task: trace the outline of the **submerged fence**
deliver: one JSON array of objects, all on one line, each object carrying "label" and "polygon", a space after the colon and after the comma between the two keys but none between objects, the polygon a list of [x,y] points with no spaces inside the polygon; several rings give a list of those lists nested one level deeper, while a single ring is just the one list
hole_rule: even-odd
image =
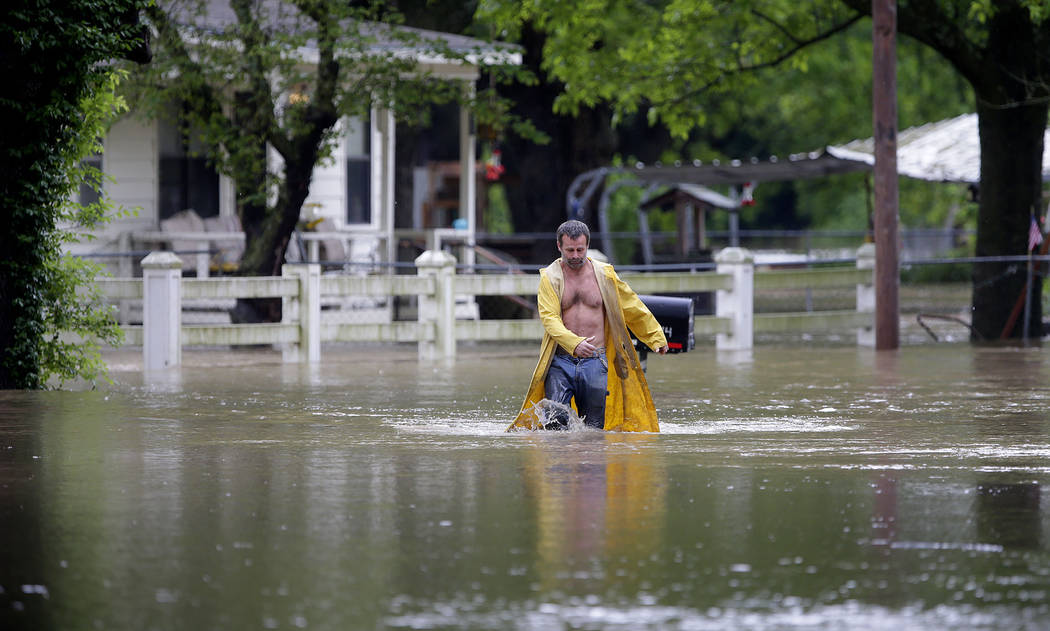
[{"label": "submerged fence", "polygon": [[[443,251],[426,251],[415,260],[417,275],[323,275],[318,264],[286,264],[281,277],[238,277],[182,278],[182,261],[171,252],[154,252],[142,260],[142,279],[100,279],[99,285],[106,299],[126,303],[142,300],[142,325],[124,324],[127,345],[142,345],[145,369],[154,370],[180,364],[183,346],[280,345],[286,361],[313,362],[320,360],[323,343],[337,342],[417,343],[420,358],[454,358],[459,341],[538,341],[544,332],[538,319],[457,319],[458,303],[481,296],[535,296],[539,280],[536,274],[457,274],[455,258]],[[872,346],[874,245],[866,244],[857,251],[855,267],[781,269],[756,272],[753,255],[743,248],[727,248],[716,254],[713,272],[621,272],[621,276],[640,294],[714,294],[714,313],[694,317],[695,336],[714,336],[717,349],[747,349],[753,346],[756,333],[798,333],[834,330],[856,335],[859,344]],[[183,324],[183,305],[191,300],[272,298],[282,300],[282,322],[253,324]],[[852,308],[755,314],[755,292],[770,288],[779,290],[836,288],[856,294]],[[322,319],[322,306],[351,309],[371,309],[371,321],[340,322]],[[414,320],[398,321],[392,317],[392,297],[414,297],[417,306]]]}]

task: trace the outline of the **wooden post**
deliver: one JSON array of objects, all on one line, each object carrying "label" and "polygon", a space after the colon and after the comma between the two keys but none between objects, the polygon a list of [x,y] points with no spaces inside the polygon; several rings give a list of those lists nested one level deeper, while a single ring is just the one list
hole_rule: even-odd
[{"label": "wooden post", "polygon": [[689,233],[689,216],[688,218],[689,207],[684,193],[680,191],[676,191],[673,197],[677,228],[678,233],[676,246],[678,256],[684,261],[689,251],[690,238]]},{"label": "wooden post", "polygon": [[[872,282],[856,284],[856,311],[861,313],[874,315],[876,302],[875,288]],[[875,246],[871,243],[865,243],[858,249],[856,257],[856,268],[863,270],[874,270],[876,258]],[[870,323],[866,326],[859,327],[856,332],[858,346],[875,347],[874,329]]]},{"label": "wooden post", "polygon": [[140,262],[143,273],[143,366],[147,372],[178,366],[181,362],[181,259],[173,252],[152,252]]},{"label": "wooden post", "polygon": [[299,285],[298,297],[283,299],[282,310],[282,322],[295,322],[299,328],[299,342],[286,347],[282,352],[283,360],[287,362],[305,362],[314,363],[320,361],[321,315],[320,302],[320,264],[285,264],[282,268],[282,276],[296,278]]},{"label": "wooden post", "polygon": [[697,228],[696,239],[696,247],[699,252],[703,252],[707,246],[706,223],[706,206],[699,202],[696,206],[696,224]]},{"label": "wooden post", "polygon": [[716,255],[717,273],[731,275],[733,279],[732,290],[717,290],[716,295],[716,316],[731,318],[731,333],[716,335],[716,349],[721,350],[750,350],[753,346],[754,257],[747,249],[736,247],[730,247],[722,250]]},{"label": "wooden post", "polygon": [[875,265],[876,310],[875,321],[875,350],[899,349],[899,294],[897,134],[896,60],[896,0],[872,0],[873,34],[873,110],[875,227],[876,260]]},{"label": "wooden post", "polygon": [[419,358],[427,360],[434,359],[454,359],[456,354],[455,321],[454,305],[455,301],[453,288],[456,260],[450,253],[428,250],[416,258],[415,262],[419,276],[434,278],[434,293],[430,295],[422,294],[418,296],[418,318],[420,322],[434,322],[434,336],[432,340],[423,340],[419,342]]}]

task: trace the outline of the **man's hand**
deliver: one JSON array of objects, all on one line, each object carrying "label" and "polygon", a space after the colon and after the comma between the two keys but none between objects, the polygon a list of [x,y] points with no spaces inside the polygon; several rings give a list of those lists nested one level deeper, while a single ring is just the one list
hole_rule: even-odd
[{"label": "man's hand", "polygon": [[669,351],[669,347],[666,345],[656,347],[655,352],[662,355],[667,353]]},{"label": "man's hand", "polygon": [[582,358],[592,357],[596,355],[597,349],[591,342],[596,338],[593,335],[580,341],[572,353],[577,357]]}]

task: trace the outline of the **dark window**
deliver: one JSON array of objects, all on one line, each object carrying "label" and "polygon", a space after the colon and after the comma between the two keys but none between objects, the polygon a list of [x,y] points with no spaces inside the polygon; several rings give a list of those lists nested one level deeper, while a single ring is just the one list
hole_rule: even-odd
[{"label": "dark window", "polygon": [[348,125],[346,150],[347,212],[346,218],[347,224],[371,224],[371,186],[370,121],[368,117],[351,119]]},{"label": "dark window", "polygon": [[371,177],[371,163],[370,158],[351,157],[347,159],[347,223],[351,224],[370,223],[371,219],[370,189]]},{"label": "dark window", "polygon": [[201,147],[189,144],[176,126],[164,118],[159,123],[159,145],[160,149],[159,172],[159,219],[165,219],[183,210],[192,209],[201,217],[219,216],[219,175],[201,154]]}]

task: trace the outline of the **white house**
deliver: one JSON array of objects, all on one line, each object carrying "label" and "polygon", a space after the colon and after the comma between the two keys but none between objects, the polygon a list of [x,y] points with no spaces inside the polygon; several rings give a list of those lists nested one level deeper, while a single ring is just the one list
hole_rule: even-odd
[{"label": "white house", "polygon": [[[122,275],[131,275],[145,251],[163,247],[184,251],[184,258],[201,276],[216,268],[215,247],[231,247],[244,241],[236,220],[235,193],[232,181],[211,169],[204,158],[195,158],[174,125],[164,120],[145,120],[129,115],[115,124],[106,137],[99,165],[111,180],[105,183],[105,192],[115,203],[136,213],[108,224],[93,240],[72,247],[73,254],[98,256]],[[316,233],[303,233],[302,255],[313,261],[321,254],[318,242],[338,242],[348,247],[345,256],[388,262],[396,260],[397,240],[406,233],[431,245],[451,233],[451,218],[458,218],[456,236],[471,243],[477,226],[476,177],[459,177],[457,207],[442,223],[428,222],[422,208],[413,208],[412,225],[395,228],[395,124],[391,111],[375,108],[367,118],[342,119],[338,128],[338,143],[332,160],[316,167],[301,219],[307,222],[323,219]],[[521,64],[521,53],[505,45],[496,46],[468,37],[415,29],[423,38],[440,39],[452,50],[465,56],[467,61],[387,45],[391,55],[412,55],[421,67],[442,78],[462,81],[466,90],[473,90],[482,64]],[[458,173],[477,173],[477,144],[469,110],[460,107]],[[226,0],[211,0],[209,20],[234,20]],[[206,222],[206,227],[169,220],[189,208]],[[419,189],[430,187],[425,168],[408,179]],[[415,206],[425,204],[425,191],[417,190],[413,196]],[[473,251],[464,249],[465,262],[473,262]],[[271,160],[271,168],[280,168],[279,160]],[[301,256],[289,246],[289,257]],[[194,254],[212,249],[212,255]]]}]

